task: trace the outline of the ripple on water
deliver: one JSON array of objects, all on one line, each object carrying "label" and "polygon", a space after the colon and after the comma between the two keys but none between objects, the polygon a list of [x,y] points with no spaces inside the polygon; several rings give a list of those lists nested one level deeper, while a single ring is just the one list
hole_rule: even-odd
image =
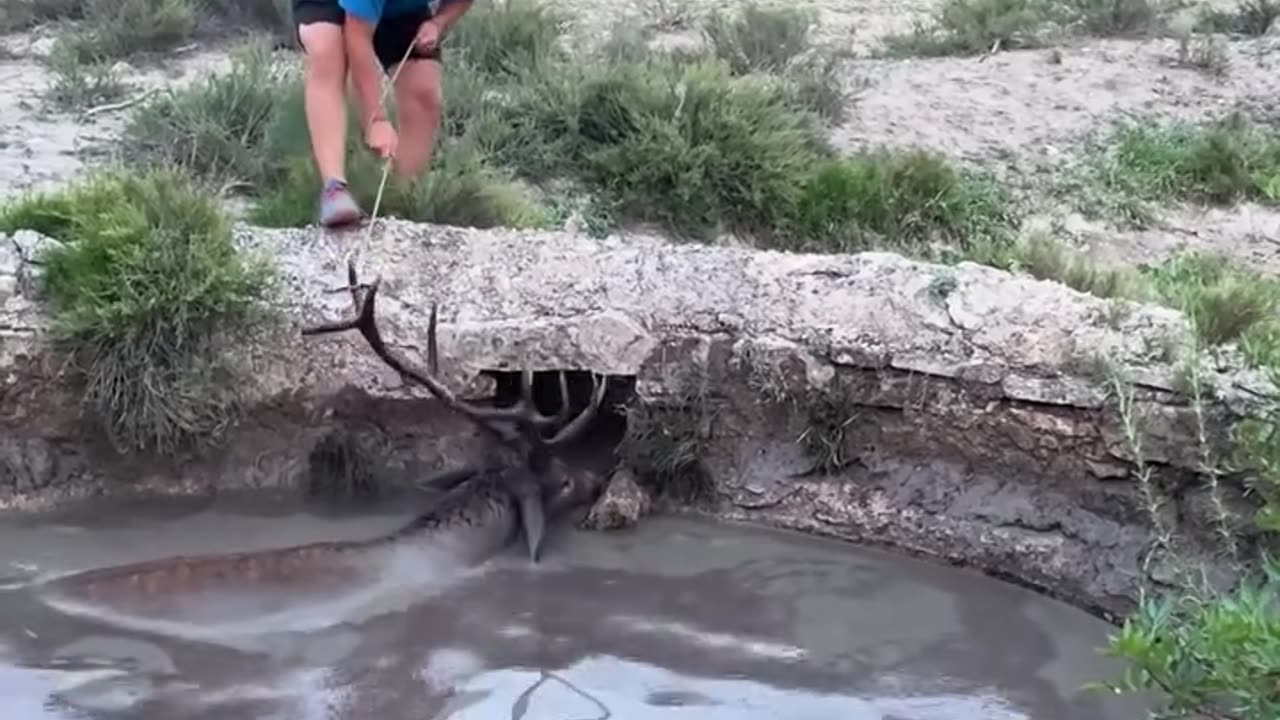
[{"label": "ripple on water", "polygon": [[672,518],[653,518],[631,533],[552,533],[544,562],[530,567],[517,548],[474,572],[447,571],[408,551],[386,558],[359,593],[264,602],[272,611],[254,615],[254,598],[183,616],[179,607],[164,619],[110,616],[92,605],[65,614],[28,588],[0,592],[1,692],[7,698],[5,720],[117,717],[180,720],[230,717],[405,720],[495,718],[582,720],[610,715],[615,718],[918,720],[1127,720],[1142,713],[1132,701],[1083,694],[1080,683],[1109,677],[1115,668],[1097,656],[1108,627],[1066,606],[980,576],[815,538]]}]

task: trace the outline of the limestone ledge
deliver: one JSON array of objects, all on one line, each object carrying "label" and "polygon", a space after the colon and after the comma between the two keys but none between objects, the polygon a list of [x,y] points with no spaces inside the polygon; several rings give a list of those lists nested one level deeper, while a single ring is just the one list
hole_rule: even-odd
[{"label": "limestone ledge", "polygon": [[[1176,389],[1172,352],[1183,345],[1188,330],[1180,314],[1164,308],[1104,301],[1067,288],[969,263],[947,267],[912,261],[893,254],[805,255],[697,245],[632,244],[567,234],[465,229],[383,221],[370,242],[365,234],[238,227],[238,245],[271,258],[282,274],[281,310],[297,325],[337,318],[351,312],[345,285],[345,253],[357,246],[362,281],[382,276],[379,311],[385,335],[410,357],[420,358],[431,303],[440,303],[440,340],[449,379],[457,388],[475,380],[479,369],[572,367],[616,374],[637,374],[666,340],[683,337],[734,338],[746,346],[802,353],[828,365],[892,370],[998,387],[1005,398],[1038,404],[1098,408],[1106,392],[1089,367],[1096,357],[1110,357],[1144,387],[1167,392]],[[263,368],[257,389],[263,398],[307,388],[352,384],[375,394],[400,394],[406,391],[354,335],[307,340],[284,338],[278,346],[254,349]],[[15,381],[14,368],[42,355],[45,324],[33,287],[41,245],[53,242],[26,230],[0,241],[0,367],[7,386]],[[1232,410],[1248,413],[1268,387],[1263,379],[1226,359],[1214,369]]]}]

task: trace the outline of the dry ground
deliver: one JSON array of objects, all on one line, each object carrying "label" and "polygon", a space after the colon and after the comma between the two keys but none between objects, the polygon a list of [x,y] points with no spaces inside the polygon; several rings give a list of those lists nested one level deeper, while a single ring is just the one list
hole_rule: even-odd
[{"label": "dry ground", "polygon": [[[847,120],[833,131],[833,143],[844,149],[880,144],[921,146],[996,172],[1021,195],[1035,216],[1032,223],[1051,228],[1060,239],[1087,248],[1098,257],[1133,262],[1153,261],[1183,247],[1218,250],[1280,274],[1280,212],[1253,204],[1226,209],[1168,208],[1159,222],[1144,230],[1121,229],[1083,218],[1047,192],[1077,154],[1083,138],[1128,113],[1185,119],[1215,118],[1234,108],[1274,122],[1280,117],[1279,29],[1261,38],[1229,40],[1222,46],[1228,69],[1223,77],[1174,63],[1179,44],[1174,39],[1074,41],[1047,49],[1008,51],[985,57],[884,59],[875,57],[882,36],[911,29],[913,21],[927,18],[933,4],[916,0],[811,0],[821,19],[817,38],[848,53],[843,65],[847,86],[860,89]],[[106,112],[91,118],[44,109],[42,96],[51,78],[41,59],[51,45],[48,30],[0,37],[0,198],[31,188],[52,186],[82,173],[119,129],[119,113]],[[610,0],[578,0],[578,27],[584,39],[599,37],[611,22],[642,23],[663,29],[667,44],[698,42],[689,22],[711,7],[731,8],[735,2],[678,0],[620,4]],[[143,86],[184,81],[224,65],[226,53],[215,47],[191,47],[163,67],[138,67],[134,79]]]}]

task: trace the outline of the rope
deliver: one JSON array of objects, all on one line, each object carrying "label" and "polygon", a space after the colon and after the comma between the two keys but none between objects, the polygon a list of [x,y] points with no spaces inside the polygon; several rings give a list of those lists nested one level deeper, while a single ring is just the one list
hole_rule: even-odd
[{"label": "rope", "polygon": [[[367,229],[364,238],[364,243],[371,243],[379,209],[382,201],[393,157],[388,157],[385,161],[378,189]],[[416,41],[409,44],[401,60],[397,65],[388,83],[383,86],[379,101],[380,110],[386,111],[385,105],[389,92],[394,89],[398,76],[408,60],[415,46]],[[361,244],[357,242],[348,252],[344,259],[348,265],[352,264],[353,259]]]}]

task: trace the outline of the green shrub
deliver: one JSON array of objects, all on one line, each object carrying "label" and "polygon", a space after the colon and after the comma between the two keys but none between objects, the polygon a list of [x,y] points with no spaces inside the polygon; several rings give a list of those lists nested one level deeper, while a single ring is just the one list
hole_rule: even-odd
[{"label": "green shrub", "polygon": [[1236,113],[1221,120],[1203,124],[1181,123],[1128,122],[1120,124],[1089,152],[1090,177],[1102,193],[1101,205],[1141,223],[1151,216],[1148,204],[1160,201],[1183,200],[1223,204],[1249,199],[1270,203],[1280,201],[1280,136],[1270,130],[1251,124]]},{"label": "green shrub", "polygon": [[1072,25],[1085,34],[1098,37],[1120,37],[1140,35],[1160,29],[1161,12],[1151,0],[1069,0],[1056,6],[1057,13],[1066,24]]},{"label": "green shrub", "polygon": [[461,60],[489,77],[518,76],[535,69],[544,62],[565,57],[561,43],[569,18],[566,12],[549,3],[501,0],[494,2],[474,5],[454,27],[445,42],[445,51],[450,57],[450,65]]},{"label": "green shrub", "polygon": [[1184,312],[1200,337],[1210,345],[1239,342],[1252,360],[1261,364],[1274,353],[1280,353],[1280,345],[1273,345],[1275,333],[1280,332],[1280,281],[1232,265],[1225,258],[1197,253],[1186,253],[1173,258],[1150,270],[1147,274],[1156,296],[1166,304]]},{"label": "green shrub", "polygon": [[[1166,701],[1155,717],[1205,717],[1259,720],[1274,718],[1280,710],[1280,686],[1275,681],[1280,662],[1280,568],[1266,551],[1280,531],[1280,397],[1257,397],[1265,404],[1262,414],[1227,429],[1234,446],[1229,453],[1218,453],[1210,438],[1217,435],[1206,405],[1216,394],[1200,351],[1203,346],[1236,341],[1245,352],[1246,361],[1268,372],[1274,387],[1280,389],[1280,281],[1232,265],[1221,258],[1189,252],[1143,273],[1155,298],[1186,313],[1198,338],[1189,351],[1184,374],[1199,437],[1202,479],[1207,489],[1219,545],[1214,562],[1237,572],[1241,580],[1225,590],[1201,581],[1200,561],[1177,557],[1174,534],[1157,501],[1149,509],[1159,548],[1175,553],[1171,560],[1187,572],[1175,575],[1172,589],[1143,593],[1137,610],[1109,640],[1107,652],[1129,663],[1121,678],[1099,686],[1118,692],[1157,692]],[[1222,497],[1220,477],[1236,472],[1259,504],[1251,523],[1228,508]],[[1131,444],[1131,451],[1141,458],[1140,447]],[[1245,555],[1261,549],[1260,557]]]},{"label": "green shrub", "polygon": [[56,109],[67,111],[81,110],[118,100],[129,90],[129,83],[119,76],[110,63],[101,61],[84,62],[77,47],[59,39],[53,47],[48,62],[53,75],[53,81],[46,92],[46,99]]},{"label": "green shrub", "polygon": [[69,19],[75,19],[81,16],[83,5],[83,0],[6,0],[0,7],[0,33],[20,31],[50,21]]},{"label": "green shrub", "polygon": [[68,348],[83,377],[85,403],[117,449],[169,454],[213,441],[237,415],[239,376],[227,342],[238,342],[265,317],[260,306],[270,290],[270,274],[264,266],[242,260],[232,242],[229,223],[215,200],[179,173],[155,170],[141,175],[105,174],[66,190],[20,201],[0,215],[0,227],[28,226],[64,242],[44,255],[43,287],[51,307],[54,335]]},{"label": "green shrub", "polygon": [[1159,596],[1144,597],[1136,614],[1128,618],[1109,644],[1109,653],[1130,662],[1135,668],[1124,680],[1110,685],[1122,691],[1138,691],[1154,688],[1163,692],[1168,700],[1165,717],[1207,716],[1248,720],[1272,720],[1280,715],[1280,683],[1275,682],[1280,659],[1280,565],[1269,563],[1264,577],[1222,594]]},{"label": "green shrub", "polygon": [[197,16],[192,0],[84,0],[82,31],[66,41],[73,43],[82,61],[99,61],[121,59],[141,52],[160,52],[171,48],[186,40],[196,26]]},{"label": "green shrub", "polygon": [[1280,3],[1275,0],[1241,0],[1232,11],[1211,7],[1205,7],[1201,9],[1198,25],[1202,31],[1257,36],[1265,35],[1280,16]]},{"label": "green shrub", "polygon": [[930,23],[917,25],[910,33],[887,36],[884,41],[886,52],[893,56],[932,56],[981,54],[990,51],[997,42],[1004,49],[1030,48],[1041,45],[1040,35],[1047,20],[1047,7],[1039,0],[945,0],[939,7]]},{"label": "green shrub", "polygon": [[529,177],[569,176],[601,191],[624,218],[661,223],[681,235],[701,236],[718,227],[749,231],[777,226],[814,162],[825,153],[819,128],[811,118],[795,110],[781,83],[759,76],[735,77],[724,62],[655,60],[648,63],[618,63],[562,68],[562,72],[532,81],[513,97],[508,110],[512,132],[508,149],[498,155]]},{"label": "green shrub", "polygon": [[1098,37],[1133,36],[1161,29],[1161,11],[1149,0],[1067,0],[1063,2],[1051,2],[1047,0],[944,0],[929,23],[918,23],[912,32],[890,36],[885,39],[885,51],[892,56],[926,56],[971,55],[989,52],[998,44],[1000,49],[1023,49],[1044,46],[1051,36],[1069,32]]},{"label": "green shrub", "polygon": [[726,62],[735,75],[754,72],[779,72],[812,47],[810,34],[817,19],[811,11],[789,5],[766,6],[753,1],[739,6],[733,16],[718,10],[710,14],[703,30],[715,56]]},{"label": "green shrub", "polygon": [[1078,291],[1104,298],[1145,299],[1147,286],[1137,274],[1127,268],[1103,268],[1085,254],[1073,251],[1044,235],[1032,235],[1024,240],[1017,252],[1019,264],[1027,273],[1038,279],[1060,282]]},{"label": "green shrub", "polygon": [[934,245],[948,245],[967,258],[986,253],[992,245],[1009,244],[1006,199],[995,184],[977,175],[959,171],[939,155],[922,150],[882,150],[824,162],[802,185],[792,232],[803,248],[842,252],[888,247],[917,256],[935,254]]},{"label": "green shrub", "polygon": [[292,41],[296,35],[292,17],[292,0],[204,0],[200,8],[203,22],[213,19],[221,22],[229,29],[249,29],[264,32],[274,39]]},{"label": "green shrub", "polygon": [[[190,86],[170,90],[140,107],[128,117],[121,139],[121,153],[124,161],[133,167],[178,166],[205,180],[221,183],[232,181],[261,185],[271,176],[273,157],[264,152],[282,104],[281,98],[292,93],[301,97],[299,74],[273,60],[267,47],[256,45],[234,55],[229,73],[211,75]],[[307,147],[306,127],[280,128],[300,137],[303,148]]]}]

